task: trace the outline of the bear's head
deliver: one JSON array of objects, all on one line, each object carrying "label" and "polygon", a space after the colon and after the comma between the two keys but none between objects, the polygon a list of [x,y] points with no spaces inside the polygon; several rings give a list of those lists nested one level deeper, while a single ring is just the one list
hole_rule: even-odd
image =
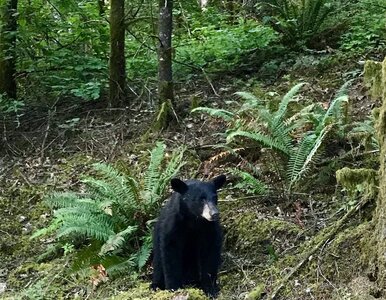
[{"label": "bear's head", "polygon": [[219,216],[219,212],[217,206],[217,190],[221,188],[224,184],[226,180],[226,175],[220,175],[208,182],[193,180],[183,181],[174,177],[171,181],[171,185],[173,190],[181,195],[181,200],[185,208],[187,208],[188,213],[194,217],[203,218],[209,221],[214,221],[218,220]]}]

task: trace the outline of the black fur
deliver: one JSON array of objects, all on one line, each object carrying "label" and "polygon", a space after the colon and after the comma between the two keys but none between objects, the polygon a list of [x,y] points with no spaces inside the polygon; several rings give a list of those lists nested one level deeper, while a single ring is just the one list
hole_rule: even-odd
[{"label": "black fur", "polygon": [[169,201],[162,210],[155,226],[153,240],[153,269],[154,267],[152,289],[161,289],[176,290],[185,286],[192,286],[200,288],[207,294],[214,297],[218,294],[217,275],[221,260],[222,233],[218,219],[209,221],[201,216],[205,201],[217,206],[217,189],[222,187],[226,179],[223,174],[208,182],[193,180],[184,182],[178,179],[172,179],[171,184],[174,191]]}]

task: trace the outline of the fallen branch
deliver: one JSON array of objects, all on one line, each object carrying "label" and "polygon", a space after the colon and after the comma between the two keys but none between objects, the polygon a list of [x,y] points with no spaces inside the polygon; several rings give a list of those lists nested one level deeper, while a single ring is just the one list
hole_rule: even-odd
[{"label": "fallen branch", "polygon": [[339,220],[334,224],[332,229],[328,232],[322,240],[312,248],[309,252],[305,254],[303,258],[282,280],[277,288],[270,294],[269,299],[275,299],[280,291],[294,274],[308,261],[310,261],[314,253],[324,244],[329,240],[334,237],[339,230],[353,214],[361,208],[367,203],[369,199],[368,197],[364,197],[357,205],[352,208]]}]

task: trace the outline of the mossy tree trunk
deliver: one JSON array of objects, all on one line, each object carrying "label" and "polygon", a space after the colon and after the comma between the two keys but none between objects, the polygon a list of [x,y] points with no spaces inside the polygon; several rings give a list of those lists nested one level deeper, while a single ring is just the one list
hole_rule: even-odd
[{"label": "mossy tree trunk", "polygon": [[374,273],[378,286],[383,293],[386,292],[386,57],[381,66],[382,70],[377,76],[381,76],[381,80],[376,83],[381,85],[382,93],[382,100],[383,100],[376,129],[380,148],[380,150],[379,191],[377,202],[377,205],[374,217],[375,229],[374,244],[377,246],[373,248],[375,252],[374,268],[375,274]]},{"label": "mossy tree trunk", "polygon": [[109,89],[109,100],[110,106],[117,107],[122,106],[125,102],[125,98],[126,94],[125,90],[126,82],[125,55],[125,46],[124,48],[125,41],[124,6],[125,0],[111,0],[110,4],[110,61],[109,70],[110,68]]},{"label": "mossy tree trunk", "polygon": [[17,21],[17,10],[18,0],[3,0],[0,9],[1,9],[0,24],[0,94],[4,93],[10,98],[16,99],[17,94],[16,77],[16,43]]},{"label": "mossy tree trunk", "polygon": [[158,58],[158,87],[159,105],[160,109],[156,119],[155,126],[156,129],[166,128],[173,117],[172,109],[173,111],[174,94],[172,64],[172,40],[173,18],[172,12],[173,8],[173,0],[159,0],[159,17],[158,32],[159,37]]}]

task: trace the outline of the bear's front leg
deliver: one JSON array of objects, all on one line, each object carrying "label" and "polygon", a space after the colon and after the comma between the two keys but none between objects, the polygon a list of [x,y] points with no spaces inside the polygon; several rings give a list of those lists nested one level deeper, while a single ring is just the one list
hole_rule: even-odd
[{"label": "bear's front leg", "polygon": [[[201,283],[200,281],[201,288],[206,294],[212,298],[216,298],[219,292],[219,288],[217,282],[217,276],[219,268],[221,264],[221,256],[222,236],[221,231],[219,227],[212,227],[211,229],[216,233],[212,233],[205,237],[204,241],[201,242],[202,247],[200,250],[200,257]],[[209,236],[211,236],[213,240],[209,240]],[[210,230],[207,231],[210,233]]]},{"label": "bear's front leg", "polygon": [[183,287],[182,276],[182,246],[178,241],[174,240],[165,239],[161,241],[161,248],[162,262],[164,274],[165,289],[170,290],[175,290],[179,289]]}]

